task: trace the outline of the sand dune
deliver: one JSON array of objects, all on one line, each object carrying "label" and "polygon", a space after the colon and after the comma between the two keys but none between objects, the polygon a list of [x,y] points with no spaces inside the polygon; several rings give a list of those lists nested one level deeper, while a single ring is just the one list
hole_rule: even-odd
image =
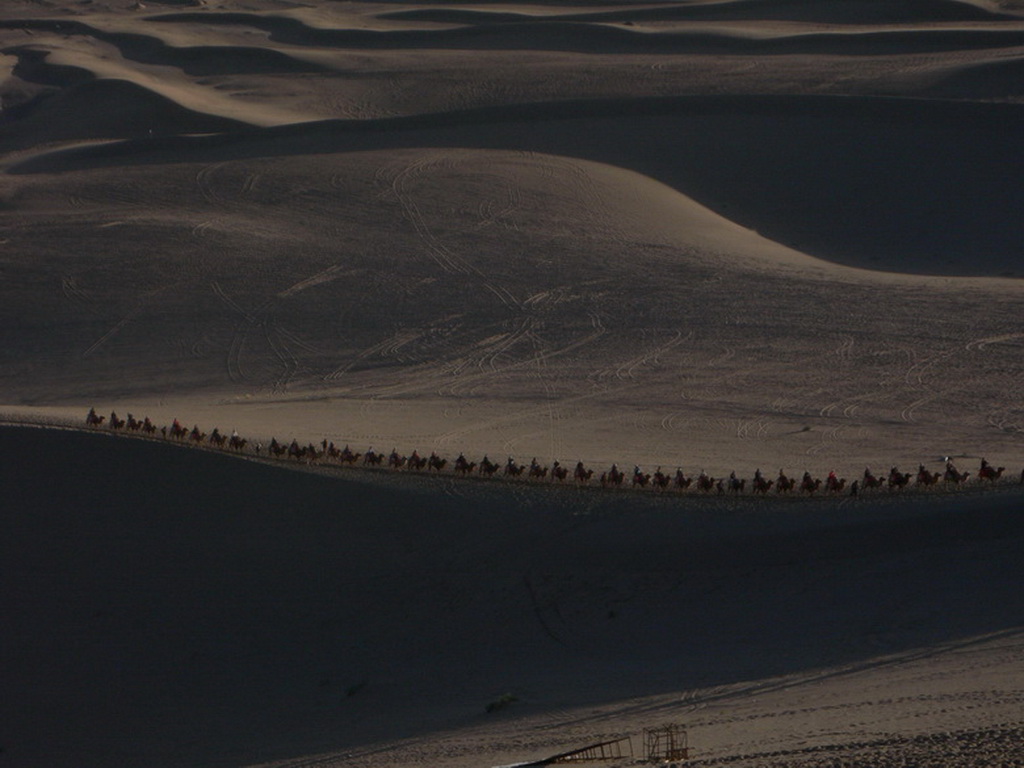
[{"label": "sand dune", "polygon": [[[79,425],[88,407],[277,439],[519,460],[749,473],[940,469],[946,456],[973,471],[983,456],[1016,478],[1024,465],[1024,336],[1020,325],[1024,182],[1016,169],[1024,120],[1017,72],[1024,53],[1024,5],[1008,1],[392,3],[7,0],[0,24],[0,417]],[[748,768],[1022,764],[1019,488],[798,501],[658,495],[272,465],[96,432],[0,427],[2,647],[0,749],[7,765],[217,765],[496,766],[534,759],[671,720],[689,725],[695,765]]]},{"label": "sand dune", "polygon": [[[870,1],[802,3],[797,0],[730,0],[726,2],[694,2],[668,5],[656,3],[630,4],[610,0],[606,2],[566,3],[562,2],[522,4],[526,6],[571,8],[575,5],[599,7],[618,6],[614,11],[600,10],[594,17],[604,18],[611,14],[620,14],[625,18],[744,20],[797,20],[806,22],[839,24],[846,23],[925,23],[931,21],[958,21],[1015,19],[1020,17],[1006,3],[951,0],[896,0],[882,4]],[[509,5],[496,0],[488,3],[472,3],[476,5]],[[571,17],[591,18],[591,15],[575,14]]]},{"label": "sand dune", "polygon": [[118,50],[123,58],[142,64],[153,64],[176,67],[190,75],[207,76],[214,74],[312,72],[321,71],[319,67],[291,57],[277,50],[257,47],[212,45],[179,47],[170,46],[155,36],[108,31],[76,21],[20,20],[6,24],[10,28],[58,33],[62,35],[81,35],[111,45]]},{"label": "sand dune", "polygon": [[[152,765],[247,764],[325,753],[352,765],[382,764],[365,750],[375,739],[410,740],[388,764],[411,764],[411,745],[447,765],[477,765],[537,756],[557,742],[687,714],[706,758],[750,675],[804,687],[824,668],[843,668],[841,679],[869,674],[880,655],[909,672],[920,647],[944,648],[962,660],[973,645],[1020,649],[1021,575],[1017,554],[1024,533],[1016,497],[932,504],[837,507],[835,502],[796,505],[780,515],[766,508],[665,504],[632,496],[522,489],[514,495],[471,484],[450,496],[437,483],[325,478],[159,444],[91,435],[0,429],[8,530],[3,545],[6,665],[1,740],[11,765],[131,762]],[[1006,728],[1021,700],[1020,666],[992,649],[971,659],[972,682],[954,675],[916,706],[931,712],[991,691],[991,702],[971,706],[972,728]],[[475,754],[443,757],[444,741],[427,737],[434,729],[508,727],[504,716],[486,717],[484,706],[509,691],[528,726],[515,744],[483,744]],[[865,690],[838,709],[847,715],[877,694]],[[832,742],[857,742],[858,731],[847,723]],[[1019,742],[1004,753],[1019,760]]]},{"label": "sand dune", "polygon": [[[533,151],[611,163],[646,174],[791,247],[855,266],[936,274],[1015,275],[1022,224],[1004,213],[1023,199],[1020,177],[1001,171],[1013,151],[1024,115],[1017,105],[942,103],[909,105],[896,99],[777,96],[593,100],[517,105],[382,121],[331,121],[239,133],[233,138],[186,139],[168,144],[117,145],[40,158],[14,167],[14,172],[42,172],[119,163],[180,161],[186,152],[205,159],[228,151],[235,158],[366,150],[384,145],[495,148]],[[598,131],[580,134],[582,125],[600,126]]]},{"label": "sand dune", "polygon": [[[820,151],[834,158],[831,170],[854,177],[877,172],[878,202],[856,198],[858,187],[836,188],[819,162],[807,162],[819,187],[774,177],[786,161],[778,152],[728,156],[780,118],[748,118],[729,148],[698,142],[698,126],[737,130],[735,114],[704,116],[680,131],[688,119],[656,115],[598,122],[603,130],[583,139],[570,120],[494,123],[481,132],[479,120],[459,127],[390,131],[324,124],[245,133],[240,139],[115,147],[116,165],[94,152],[91,171],[26,179],[16,205],[27,223],[10,237],[52,265],[61,288],[33,299],[74,330],[58,346],[9,311],[7,323],[22,330],[6,350],[4,388],[29,402],[60,401],[67,391],[90,391],[90,403],[271,433],[415,447],[749,470],[765,463],[860,472],[865,464],[911,463],[953,453],[1018,464],[1015,427],[1019,364],[1018,282],[946,280],[837,268],[790,250],[704,208],[672,188],[635,173],[561,155],[590,151],[657,175],[673,171],[658,157],[675,156],[679,169],[699,179],[692,164],[703,159],[707,180],[727,184],[749,176],[759,158],[774,165],[762,176],[808,204],[768,198],[776,226],[809,224],[861,238],[874,204],[892,218],[871,221],[904,232],[920,206],[908,204],[902,219],[883,207],[900,203],[901,183],[951,205],[997,167],[1002,146],[994,141],[964,149],[991,159],[961,164],[960,186],[930,188],[921,125],[883,123],[901,138],[882,155],[907,173],[883,189],[883,168],[862,168],[851,154]],[[958,272],[983,267],[974,250],[955,251],[956,229],[916,230],[942,247]],[[794,152],[826,122],[796,110],[782,122]],[[999,208],[979,196],[975,218],[957,220],[964,238],[988,215],[1013,234]],[[558,150],[547,155],[454,148],[509,139],[521,148]],[[195,397],[204,391],[227,393],[220,416],[202,409]],[[837,141],[856,119],[840,105],[831,117]],[[981,107],[964,128],[936,123],[936,138],[983,123]],[[813,196],[833,214],[824,221],[806,218]],[[315,402],[331,403],[329,421],[317,417]],[[870,317],[854,310],[865,301],[880,311]],[[183,146],[207,162],[183,163]],[[146,150],[161,164],[134,163]],[[532,130],[543,146],[522,147]],[[748,183],[748,200],[765,203]]]},{"label": "sand dune", "polygon": [[[240,124],[236,121],[190,110],[148,89],[126,81],[103,79],[80,84],[64,89],[57,95],[39,100],[14,131],[0,125],[0,147],[8,151],[63,141],[89,139],[140,138],[161,135],[165,132],[180,133],[215,133],[238,128]],[[71,114],[81,114],[87,117],[71,121],[66,118]],[[33,130],[29,136],[25,130]]]},{"label": "sand dune", "polygon": [[1018,99],[1022,94],[1022,70],[1024,70],[1024,61],[1014,57],[981,62],[937,72],[928,78],[929,82],[924,89],[926,93],[949,98],[959,98],[967,96],[997,99]]},{"label": "sand dune", "polygon": [[[538,50],[614,54],[632,53],[717,54],[783,54],[878,55],[895,52],[912,53],[1020,46],[1024,41],[1024,32],[1019,29],[925,29],[866,31],[862,28],[847,34],[839,28],[820,35],[807,31],[776,37],[690,32],[663,32],[647,29],[640,31],[603,24],[588,24],[578,19],[521,20],[512,25],[497,23],[483,14],[473,22],[461,17],[422,15],[414,11],[382,17],[405,21],[414,20],[466,26],[426,30],[326,29],[309,26],[294,18],[238,14],[201,14],[202,23],[244,25],[267,31],[271,41],[295,45],[363,49],[431,49]],[[155,17],[154,21],[181,23],[201,21],[196,14],[173,14]],[[597,18],[598,23],[613,21]]]}]

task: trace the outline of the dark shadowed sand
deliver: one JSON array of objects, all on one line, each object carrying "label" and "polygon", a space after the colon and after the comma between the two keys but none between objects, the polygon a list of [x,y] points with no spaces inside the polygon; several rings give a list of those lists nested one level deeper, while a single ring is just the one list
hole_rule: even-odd
[{"label": "dark shadowed sand", "polygon": [[[6,534],[3,538],[4,688],[1,744],[11,765],[290,765],[319,754],[327,765],[492,765],[549,754],[665,721],[685,722],[701,764],[766,765],[742,754],[776,752],[772,764],[812,765],[819,751],[850,761],[871,741],[872,764],[887,765],[919,753],[937,765],[952,743],[967,748],[981,730],[1000,736],[983,754],[1016,764],[1020,761],[1023,592],[1021,493],[1001,492],[865,501],[746,501],[678,498],[338,470],[314,474],[162,443],[75,432],[9,427],[0,429]],[[508,693],[517,699],[506,710],[488,714],[485,707]]]}]

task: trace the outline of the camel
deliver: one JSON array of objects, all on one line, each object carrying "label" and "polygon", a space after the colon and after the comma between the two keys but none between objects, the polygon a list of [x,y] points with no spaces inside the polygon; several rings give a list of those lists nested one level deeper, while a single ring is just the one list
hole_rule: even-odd
[{"label": "camel", "polygon": [[567,478],[568,474],[568,469],[560,465],[560,462],[556,460],[553,464],[551,471],[552,479],[561,482]]},{"label": "camel", "polygon": [[967,482],[971,473],[967,471],[962,472],[958,471],[951,461],[947,461],[946,467],[943,476],[944,483],[953,483],[957,485]]},{"label": "camel", "polygon": [[609,470],[601,474],[599,481],[602,487],[607,487],[611,486],[618,487],[624,482],[625,473],[618,469],[615,463]]},{"label": "camel", "polygon": [[417,471],[423,470],[427,465],[428,459],[419,456],[418,452],[415,449],[407,461],[407,466],[411,469]]},{"label": "camel", "polygon": [[444,469],[447,464],[447,459],[440,458],[434,451],[428,459],[428,470],[433,470],[440,472]]},{"label": "camel", "polygon": [[351,451],[351,450],[347,444],[339,453],[339,460],[343,463],[353,465],[362,457],[361,453]]},{"label": "camel", "polygon": [[525,466],[517,464],[511,456],[508,459],[504,471],[504,475],[512,477],[520,477],[525,470]]},{"label": "camel", "polygon": [[915,482],[916,486],[931,486],[937,484],[942,476],[941,473],[936,472],[934,473],[929,472],[922,463],[919,467]]},{"label": "camel", "polygon": [[993,483],[1000,478],[1005,470],[1005,467],[994,468],[984,459],[982,459],[981,467],[978,474],[979,480],[988,480]]},{"label": "camel", "polygon": [[589,482],[594,473],[594,469],[586,469],[581,461],[578,461],[574,471],[574,478],[578,483],[585,484]]},{"label": "camel", "polygon": [[693,478],[685,476],[681,468],[677,468],[677,471],[674,477],[673,483],[675,488],[679,490],[685,490],[692,484]]},{"label": "camel", "polygon": [[910,473],[902,473],[898,471],[897,467],[893,466],[890,471],[887,483],[890,490],[903,490],[909,483],[911,475]]},{"label": "camel", "polygon": [[861,484],[864,489],[881,489],[886,482],[882,479],[877,477],[871,472],[869,468],[866,467]]},{"label": "camel", "polygon": [[715,489],[718,481],[714,478],[708,475],[702,471],[702,472],[697,479],[697,489],[702,492],[707,493]]},{"label": "camel", "polygon": [[796,478],[790,478],[783,476],[776,480],[776,492],[780,494],[787,494],[796,490],[797,481]]},{"label": "camel", "polygon": [[837,478],[834,474],[830,474],[826,482],[826,492],[829,493],[838,494],[842,492],[846,485],[846,478]]},{"label": "camel", "polygon": [[104,422],[106,417],[96,413],[94,408],[91,408],[86,418],[86,425],[94,427],[98,427]]},{"label": "camel", "polygon": [[501,467],[498,463],[490,461],[488,456],[486,454],[480,462],[479,470],[480,474],[491,478]]},{"label": "camel", "polygon": [[454,463],[454,471],[459,474],[466,475],[471,474],[477,465],[476,462],[469,462],[461,452]]},{"label": "camel", "polygon": [[819,490],[822,484],[822,480],[820,478],[814,479],[811,478],[810,474],[805,472],[800,486],[800,490],[809,494],[812,495]]}]

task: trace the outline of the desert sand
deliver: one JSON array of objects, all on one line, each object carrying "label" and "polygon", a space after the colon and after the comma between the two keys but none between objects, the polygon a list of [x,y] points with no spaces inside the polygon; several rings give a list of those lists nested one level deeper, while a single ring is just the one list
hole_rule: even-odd
[{"label": "desert sand", "polygon": [[996,0],[374,3],[304,0],[6,0],[0,12],[0,408],[1,427],[4,609],[0,758],[6,765],[489,765],[520,763],[669,721],[686,724],[696,765],[1024,765],[1020,491],[1009,482],[984,490],[793,501],[619,493],[293,466],[80,429],[88,408],[284,440],[588,465],[795,474],[941,467],[945,456],[974,471],[983,456],[1016,479],[1024,466],[1024,173],[1024,3]]}]

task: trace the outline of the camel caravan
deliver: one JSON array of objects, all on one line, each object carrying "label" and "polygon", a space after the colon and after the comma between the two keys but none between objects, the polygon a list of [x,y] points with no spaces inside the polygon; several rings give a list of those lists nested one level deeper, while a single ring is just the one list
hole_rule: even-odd
[{"label": "camel caravan", "polygon": [[[468,460],[462,453],[452,462],[434,452],[424,457],[415,450],[409,455],[400,454],[395,448],[387,456],[370,448],[362,453],[351,450],[347,444],[343,449],[325,439],[319,445],[279,442],[274,436],[267,445],[240,437],[236,431],[227,435],[214,428],[209,434],[195,425],[190,430],[175,419],[170,426],[156,426],[147,416],[138,421],[130,412],[123,420],[113,411],[107,419],[92,408],[86,418],[86,425],[97,429],[106,424],[111,431],[134,433],[256,456],[301,462],[454,475],[600,487],[611,489],[624,488],[681,493],[692,489],[693,493],[711,495],[853,495],[873,491],[900,492],[911,487],[918,489],[963,487],[969,483],[993,485],[1005,475],[1005,467],[994,467],[983,458],[976,473],[958,470],[951,458],[946,458],[943,472],[931,472],[921,463],[916,474],[901,472],[895,465],[886,473],[875,474],[867,467],[862,476],[849,482],[832,471],[824,480],[805,472],[802,477],[789,477],[781,468],[775,478],[766,478],[759,468],[749,482],[732,472],[728,477],[714,477],[702,470],[697,476],[686,475],[680,467],[671,474],[659,467],[652,473],[646,473],[637,465],[629,473],[614,465],[599,474],[579,460],[571,470],[556,460],[550,467],[534,459],[528,464],[518,464],[512,456],[503,464],[492,460],[486,455],[478,462]],[[1024,473],[1022,469],[1019,482],[1024,486]]]}]

